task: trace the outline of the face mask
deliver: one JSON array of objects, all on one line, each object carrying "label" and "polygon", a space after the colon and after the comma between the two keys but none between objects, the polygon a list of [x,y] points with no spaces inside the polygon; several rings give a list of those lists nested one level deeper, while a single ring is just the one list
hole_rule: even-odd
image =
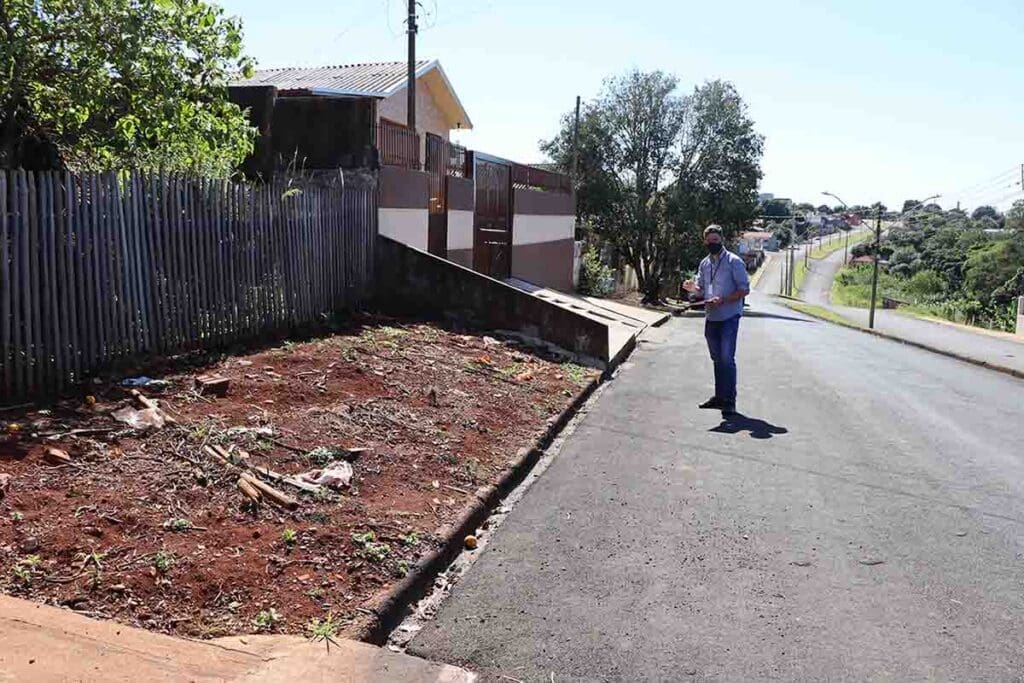
[{"label": "face mask", "polygon": [[708,252],[713,255],[716,255],[720,253],[722,249],[722,243],[711,243],[706,245]]}]

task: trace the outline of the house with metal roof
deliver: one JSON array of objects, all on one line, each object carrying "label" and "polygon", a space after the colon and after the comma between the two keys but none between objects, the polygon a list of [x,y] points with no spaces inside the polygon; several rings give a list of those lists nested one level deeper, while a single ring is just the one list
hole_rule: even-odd
[{"label": "house with metal roof", "polygon": [[[348,98],[370,98],[378,100],[378,116],[402,124],[407,120],[407,64],[403,62],[384,62],[308,68],[283,68],[259,70],[250,78],[235,82],[235,86],[274,86],[281,96],[301,95]],[[473,124],[438,60],[421,60],[416,65],[417,103],[417,121],[421,130],[448,138],[449,131],[458,129],[471,130]]]},{"label": "house with metal roof", "polygon": [[[249,175],[265,177],[286,166],[300,165],[306,169],[350,168],[390,164],[418,168],[424,156],[425,133],[449,140],[451,130],[472,130],[472,122],[438,60],[423,60],[416,64],[416,96],[417,132],[406,129],[408,95],[407,64],[403,62],[363,63],[325,67],[264,69],[256,71],[252,77],[235,81],[228,88],[232,100],[249,111],[250,121],[260,132],[255,153],[244,169]],[[389,154],[390,160],[382,163],[379,154]]]}]

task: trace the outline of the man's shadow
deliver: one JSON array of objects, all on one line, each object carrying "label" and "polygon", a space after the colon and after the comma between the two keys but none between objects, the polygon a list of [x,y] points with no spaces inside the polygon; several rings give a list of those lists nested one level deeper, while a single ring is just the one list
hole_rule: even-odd
[{"label": "man's shadow", "polygon": [[721,424],[708,431],[727,434],[737,434],[743,432],[749,432],[751,438],[758,439],[769,439],[776,435],[788,434],[788,428],[774,425],[758,418],[752,418],[739,413],[729,416],[724,416]]}]

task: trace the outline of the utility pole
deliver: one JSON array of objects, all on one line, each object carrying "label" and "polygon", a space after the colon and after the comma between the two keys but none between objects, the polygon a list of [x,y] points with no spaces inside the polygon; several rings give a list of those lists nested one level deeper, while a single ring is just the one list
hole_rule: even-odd
[{"label": "utility pole", "polygon": [[[572,157],[571,180],[574,193],[578,188],[579,147],[579,135],[581,98],[578,94],[576,98],[575,114],[572,145]],[[577,196],[576,206],[575,225],[575,232],[579,240],[581,209]]]},{"label": "utility pole", "polygon": [[879,205],[876,215],[876,238],[874,252],[874,256],[871,303],[869,318],[869,328],[874,329],[877,289],[879,273],[880,242],[881,236],[881,223],[882,211]]},{"label": "utility pole", "polygon": [[796,244],[796,219],[795,215],[791,217],[791,234],[792,236],[790,254],[790,267],[789,272],[788,295],[794,297],[796,256],[795,255],[797,247]]},{"label": "utility pole", "polygon": [[577,95],[576,100],[574,126],[573,130],[572,171],[572,177],[574,181],[577,180],[579,159],[579,135],[580,119],[581,97]]},{"label": "utility pole", "polygon": [[418,29],[416,21],[416,0],[408,0],[407,34],[408,38],[407,107],[407,125],[410,131],[416,132],[416,37]]},{"label": "utility pole", "polygon": [[779,295],[785,295],[786,291],[788,256],[784,248],[780,271],[780,286]]}]

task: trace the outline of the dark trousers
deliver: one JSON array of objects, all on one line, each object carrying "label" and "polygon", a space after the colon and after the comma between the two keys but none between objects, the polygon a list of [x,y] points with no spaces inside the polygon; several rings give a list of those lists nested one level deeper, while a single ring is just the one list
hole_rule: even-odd
[{"label": "dark trousers", "polygon": [[705,321],[705,334],[711,358],[714,364],[715,386],[715,396],[721,401],[731,405],[735,404],[737,388],[737,370],[735,358],[740,315],[723,321]]}]

